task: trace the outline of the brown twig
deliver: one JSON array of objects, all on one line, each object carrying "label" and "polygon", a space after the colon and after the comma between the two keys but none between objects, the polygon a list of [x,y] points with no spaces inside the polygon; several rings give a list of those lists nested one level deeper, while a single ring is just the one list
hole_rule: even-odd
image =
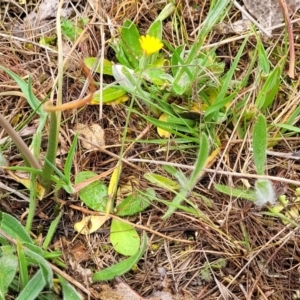
[{"label": "brown twig", "polygon": [[85,65],[83,62],[81,64],[83,73],[88,77],[90,91],[87,96],[81,99],[76,100],[60,105],[53,106],[52,101],[50,100],[44,103],[43,107],[45,111],[50,112],[69,110],[76,108],[78,108],[85,105],[90,104],[91,101],[96,90],[95,84],[90,71]]},{"label": "brown twig", "polygon": [[289,51],[290,55],[289,66],[288,74],[290,78],[294,79],[295,77],[295,71],[294,73],[295,67],[295,47],[294,42],[293,29],[291,21],[289,17],[289,13],[288,8],[286,1],[287,0],[278,0],[282,13],[284,17],[287,30],[288,34],[289,44]]},{"label": "brown twig", "polygon": [[[180,239],[173,238],[169,236],[163,234],[157,231],[150,229],[149,227],[133,223],[117,216],[110,214],[108,216],[114,219],[121,221],[134,227],[139,229],[144,230],[153,234],[157,235],[161,237],[172,241],[179,242],[187,244],[194,244],[194,242],[192,241]],[[90,215],[98,215],[103,216],[106,214],[101,212],[92,211],[88,209],[71,204],[69,207],[73,209],[77,210]],[[60,200],[60,201],[63,205],[65,202],[66,201]]]}]

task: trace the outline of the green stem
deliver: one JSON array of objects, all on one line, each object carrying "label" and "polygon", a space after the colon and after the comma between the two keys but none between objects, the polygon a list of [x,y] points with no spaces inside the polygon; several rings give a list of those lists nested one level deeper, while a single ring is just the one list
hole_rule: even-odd
[{"label": "green stem", "polygon": [[30,198],[29,205],[28,214],[26,222],[26,228],[27,232],[29,232],[31,231],[32,223],[34,218],[36,206],[36,190],[37,186],[36,179],[36,174],[31,173],[30,180]]},{"label": "green stem", "polygon": [[0,124],[7,133],[18,148],[27,166],[31,165],[30,166],[36,169],[41,169],[41,168],[38,162],[34,157],[29,148],[22,139],[19,135],[6,119],[4,117],[0,112]]},{"label": "green stem", "polygon": [[[57,117],[55,112],[50,113],[50,124],[48,140],[48,146],[47,150],[46,157],[48,161],[55,165],[56,154],[57,150],[58,137],[57,124]],[[46,191],[47,192],[50,190],[51,186],[51,176],[53,172],[53,170],[50,164],[48,164],[45,160],[42,172],[41,181],[42,184]]]}]

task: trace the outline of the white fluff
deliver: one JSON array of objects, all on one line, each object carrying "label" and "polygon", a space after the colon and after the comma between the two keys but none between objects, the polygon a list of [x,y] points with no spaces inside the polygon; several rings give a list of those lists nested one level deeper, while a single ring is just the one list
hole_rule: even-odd
[{"label": "white fluff", "polygon": [[270,180],[264,179],[258,179],[255,183],[255,191],[257,199],[254,203],[258,206],[260,207],[265,205],[269,203],[271,205],[275,205],[277,201],[277,196],[275,192],[274,188]]}]

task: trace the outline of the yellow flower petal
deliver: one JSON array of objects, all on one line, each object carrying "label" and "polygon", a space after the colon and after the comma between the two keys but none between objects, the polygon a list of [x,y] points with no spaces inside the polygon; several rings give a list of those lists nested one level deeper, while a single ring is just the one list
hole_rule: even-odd
[{"label": "yellow flower petal", "polygon": [[[171,135],[172,134],[168,131],[164,129],[157,127],[157,131],[159,136],[163,138],[169,138]],[[168,119],[170,116],[168,114],[164,113],[159,117],[159,120],[164,122],[168,123]]]},{"label": "yellow flower petal", "polygon": [[146,55],[150,56],[152,54],[160,50],[163,46],[163,44],[159,39],[149,35],[145,35],[147,36],[141,36],[139,40],[141,47]]}]

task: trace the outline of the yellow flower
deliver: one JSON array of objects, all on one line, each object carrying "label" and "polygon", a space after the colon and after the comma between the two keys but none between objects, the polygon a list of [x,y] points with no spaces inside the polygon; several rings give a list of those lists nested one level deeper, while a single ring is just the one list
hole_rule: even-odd
[{"label": "yellow flower", "polygon": [[159,39],[149,35],[145,35],[147,36],[141,36],[139,40],[141,47],[146,55],[149,56],[154,53],[160,50],[163,46],[163,44]]}]

